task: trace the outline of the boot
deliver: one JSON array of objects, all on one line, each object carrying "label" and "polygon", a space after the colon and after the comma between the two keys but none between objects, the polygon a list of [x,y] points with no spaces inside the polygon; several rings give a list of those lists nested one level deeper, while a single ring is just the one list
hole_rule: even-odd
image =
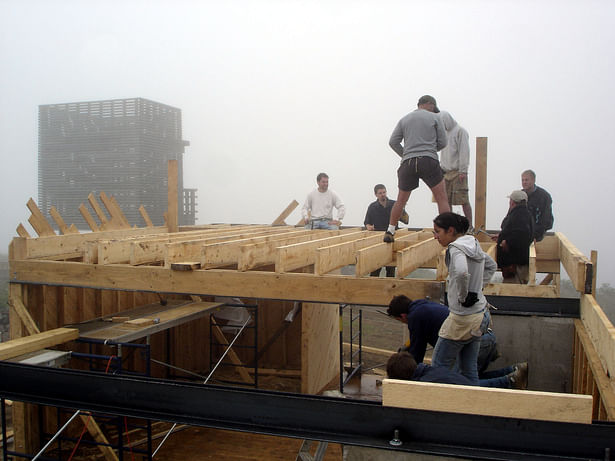
[{"label": "boot", "polygon": [[509,380],[511,385],[511,388],[516,389],[520,389],[524,390],[527,389],[528,377],[528,362],[522,362],[518,363],[514,366],[514,371],[508,375]]}]

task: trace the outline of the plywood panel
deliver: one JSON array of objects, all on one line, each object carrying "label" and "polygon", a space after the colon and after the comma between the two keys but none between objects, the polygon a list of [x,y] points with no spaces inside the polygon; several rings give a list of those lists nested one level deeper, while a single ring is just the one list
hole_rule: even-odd
[{"label": "plywood panel", "polygon": [[339,355],[339,306],[335,304],[304,303],[302,309],[302,346],[301,393],[317,394],[339,374],[340,359]]}]

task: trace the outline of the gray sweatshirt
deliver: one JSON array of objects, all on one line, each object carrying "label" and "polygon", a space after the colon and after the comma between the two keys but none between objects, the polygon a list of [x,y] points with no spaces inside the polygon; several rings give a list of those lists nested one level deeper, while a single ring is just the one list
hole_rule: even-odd
[{"label": "gray sweatshirt", "polygon": [[[402,118],[396,126],[390,138],[389,144],[392,149],[402,158],[402,162],[410,158],[425,156],[438,160],[438,156],[437,152],[444,148],[447,143],[447,138],[443,123],[440,118],[439,115],[423,109],[417,109]],[[403,147],[401,142],[403,139]]]},{"label": "gray sweatshirt", "polygon": [[470,159],[469,136],[467,130],[460,126],[448,112],[441,111],[440,116],[445,128],[448,140],[447,146],[440,152],[440,163],[441,167],[445,172],[454,171],[458,171],[462,173],[467,173]]},{"label": "gray sweatshirt", "polygon": [[[448,284],[448,296],[449,310],[460,315],[475,314],[483,310],[487,302],[482,292],[484,286],[491,278],[497,268],[495,261],[481,249],[479,242],[472,235],[464,235],[449,244],[446,253],[446,262],[449,273],[447,280]],[[477,293],[478,301],[471,307],[461,306],[469,292]]]}]

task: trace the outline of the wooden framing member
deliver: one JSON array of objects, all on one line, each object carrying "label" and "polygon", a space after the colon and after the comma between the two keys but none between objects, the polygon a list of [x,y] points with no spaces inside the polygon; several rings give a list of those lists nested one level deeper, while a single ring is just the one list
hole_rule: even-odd
[{"label": "wooden framing member", "polygon": [[592,416],[592,397],[583,395],[543,392],[525,390],[503,389],[422,382],[385,379],[383,383],[383,405],[401,408],[491,416],[562,422],[591,424]]},{"label": "wooden framing member", "polygon": [[257,298],[315,302],[378,305],[398,294],[404,294],[412,299],[429,297],[439,300],[443,286],[441,282],[429,280],[377,278],[359,279],[351,276],[331,275],[317,276],[305,273],[278,273],[255,271],[241,272],[215,269],[178,272],[156,266],[99,265],[69,262],[48,261],[10,261],[10,283],[32,283],[117,290],[227,296],[245,298]]},{"label": "wooden framing member", "polygon": [[60,214],[53,205],[50,209],[50,214],[60,230],[60,232],[64,235],[72,233],[79,233],[79,232],[75,225],[71,223],[71,226],[67,226],[65,222]]},{"label": "wooden framing member", "polygon": [[82,422],[86,425],[88,431],[95,441],[99,443],[98,448],[106,460],[111,461],[120,461],[114,450],[109,446],[109,442],[102,431],[100,427],[97,423],[94,418],[91,414],[79,414],[80,418]]},{"label": "wooden framing member", "polygon": [[0,343],[0,360],[7,360],[25,354],[67,342],[79,338],[79,333],[78,329],[70,328],[59,328],[35,334],[29,336],[21,337]]},{"label": "wooden framing member", "polygon": [[232,363],[236,365],[236,368],[240,376],[243,381],[249,384],[253,384],[254,382],[243,363],[241,361],[233,349],[229,347],[229,343],[221,329],[219,327],[214,318],[212,316],[211,320],[212,324],[212,331],[216,337],[217,341],[222,345],[227,348],[229,348],[227,353],[229,359]]},{"label": "wooden framing member", "polygon": [[615,421],[615,386],[614,379],[609,377],[605,371],[598,353],[582,321],[578,319],[574,321],[575,331],[573,350],[573,371],[572,392],[591,395],[593,400],[592,415],[593,419]]},{"label": "wooden framing member", "polygon": [[487,170],[487,137],[476,137],[476,171],[475,194],[475,204],[474,208],[475,224],[474,223],[476,229],[485,229],[486,223]]},{"label": "wooden framing member", "polygon": [[532,286],[536,285],[536,252],[535,243],[531,243],[529,250],[529,258],[528,281],[528,285]]},{"label": "wooden framing member", "polygon": [[581,293],[587,294],[591,293],[592,283],[592,262],[586,257],[560,232],[556,232],[555,234],[559,241],[559,247],[560,259],[575,289]]},{"label": "wooden framing member", "polygon": [[286,225],[285,220],[296,208],[299,204],[296,200],[292,200],[292,201],[280,215],[273,221],[271,225],[273,226]]},{"label": "wooden framing member", "polygon": [[31,213],[31,215],[28,220],[32,227],[37,233],[40,236],[55,236],[56,234],[53,228],[49,223],[40,210],[32,198],[31,197],[27,203],[27,206]]},{"label": "wooden framing member", "polygon": [[380,243],[358,250],[355,256],[355,276],[360,277],[365,276],[378,269],[387,265],[393,265],[393,262],[396,258],[396,253],[405,249],[418,242],[432,237],[431,232],[427,233],[422,231],[405,234],[396,235],[395,241],[392,246],[386,243]]},{"label": "wooden framing member", "polygon": [[20,319],[28,334],[31,335],[40,333],[40,329],[36,324],[23,302],[22,289],[22,285],[9,284],[9,298],[8,303],[15,313]]},{"label": "wooden framing member", "polygon": [[594,297],[586,294],[581,296],[580,303],[580,317],[591,338],[604,369],[610,376],[615,377],[615,328],[601,308]]},{"label": "wooden framing member", "polygon": [[539,242],[535,242],[536,258],[536,273],[547,273],[560,274],[560,242],[556,235],[545,235],[543,239]]},{"label": "wooden framing member", "polygon": [[101,224],[100,226],[101,230],[112,230],[109,227],[109,220],[98,202],[94,194],[90,193],[87,198],[90,205],[94,211],[97,216],[99,221]]},{"label": "wooden framing member", "polygon": [[359,250],[382,242],[382,232],[376,235],[372,235],[358,239],[324,247],[317,248],[314,261],[314,273],[317,275],[322,275],[349,264],[356,263],[356,258],[355,253]]},{"label": "wooden framing member", "polygon": [[79,210],[82,216],[90,228],[91,232],[98,232],[102,230],[96,222],[85,205],[83,203],[79,206]]},{"label": "wooden framing member", "polygon": [[111,218],[108,224],[114,228],[118,229],[127,228],[131,228],[121,209],[113,197],[108,197],[104,191],[101,191],[99,196]]},{"label": "wooden framing member", "polygon": [[514,284],[490,283],[484,287],[483,293],[486,295],[505,296],[524,297],[552,298],[556,298],[559,296],[558,287],[554,285],[536,285],[532,286],[524,284]]},{"label": "wooden framing member", "polygon": [[26,238],[31,238],[31,236],[21,222],[16,229],[17,234],[21,237]]},{"label": "wooden framing member", "polygon": [[139,211],[145,223],[147,228],[153,227],[153,223],[150,218],[143,204],[139,207]]},{"label": "wooden framing member", "polygon": [[361,231],[358,229],[354,229],[350,232],[333,237],[328,237],[295,244],[278,247],[275,262],[275,271],[279,273],[288,272],[314,264],[316,257],[316,250],[321,247],[329,246],[351,241],[371,235],[369,231]]},{"label": "wooden framing member", "polygon": [[170,232],[178,232],[178,164],[177,160],[169,160],[167,174],[168,172],[168,199],[167,222]]},{"label": "wooden framing member", "polygon": [[397,255],[397,277],[402,279],[415,270],[419,268],[424,264],[437,257],[444,249],[436,239],[430,238],[431,239],[424,240],[398,252]]}]

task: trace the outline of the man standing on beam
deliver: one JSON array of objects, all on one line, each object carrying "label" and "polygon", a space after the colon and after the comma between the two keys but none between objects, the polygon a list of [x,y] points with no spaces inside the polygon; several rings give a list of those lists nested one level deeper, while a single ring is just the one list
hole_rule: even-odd
[{"label": "man standing on beam", "polygon": [[389,145],[401,158],[401,164],[397,171],[398,177],[398,197],[392,210],[388,228],[384,235],[383,241],[391,244],[394,240],[395,227],[408,200],[412,191],[418,187],[420,177],[430,188],[438,205],[439,214],[450,211],[443,174],[439,164],[437,152],[444,148],[447,144],[447,138],[443,123],[438,115],[439,111],[434,96],[424,95],[418,100],[417,109],[403,117],[396,126],[389,140]]}]

